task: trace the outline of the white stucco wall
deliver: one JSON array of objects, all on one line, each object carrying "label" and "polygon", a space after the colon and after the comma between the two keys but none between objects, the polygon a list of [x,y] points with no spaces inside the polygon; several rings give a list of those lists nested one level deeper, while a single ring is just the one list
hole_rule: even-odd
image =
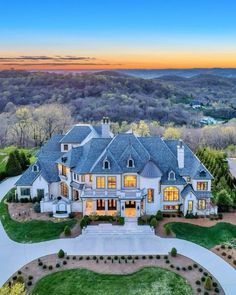
[{"label": "white stucco wall", "polygon": [[48,196],[49,190],[49,185],[45,179],[40,175],[39,175],[34,182],[32,186],[32,194],[31,196],[32,198],[37,197],[37,190],[40,189],[44,189],[44,197],[47,193]]},{"label": "white stucco wall", "polygon": [[161,203],[160,202],[160,196],[159,192],[160,188],[160,178],[148,178],[140,177],[140,188],[143,189],[154,189],[154,202],[152,203],[148,203],[147,198],[146,196],[144,204],[146,214],[156,214],[156,213],[160,208]]}]

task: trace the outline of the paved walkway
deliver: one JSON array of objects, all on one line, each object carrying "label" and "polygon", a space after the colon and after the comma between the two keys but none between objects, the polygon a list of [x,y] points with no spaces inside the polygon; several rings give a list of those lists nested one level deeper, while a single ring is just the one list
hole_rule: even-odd
[{"label": "paved walkway", "polygon": [[[71,239],[63,239],[31,244],[23,244],[17,243],[9,239],[4,230],[0,223],[0,286],[15,272],[24,265],[37,258],[57,252],[61,248],[70,255],[130,255],[167,254],[172,247],[176,247],[179,253],[191,258],[208,270],[219,281],[223,288],[226,295],[236,295],[236,271],[228,264],[214,253],[200,246],[190,242],[178,239],[166,238],[161,238],[151,234],[135,234],[131,235],[111,234],[87,234]],[[0,184],[0,195],[3,195],[13,184],[15,180],[10,179]]]}]

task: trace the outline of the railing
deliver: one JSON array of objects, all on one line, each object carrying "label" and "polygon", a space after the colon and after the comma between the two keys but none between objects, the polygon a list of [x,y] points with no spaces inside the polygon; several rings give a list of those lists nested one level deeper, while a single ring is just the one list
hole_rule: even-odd
[{"label": "railing", "polygon": [[118,197],[126,199],[133,198],[140,198],[145,195],[146,195],[147,191],[146,189],[125,190],[125,189],[120,190],[116,189],[94,189],[86,187],[82,192],[81,195],[81,197],[96,197],[100,196],[107,197]]}]

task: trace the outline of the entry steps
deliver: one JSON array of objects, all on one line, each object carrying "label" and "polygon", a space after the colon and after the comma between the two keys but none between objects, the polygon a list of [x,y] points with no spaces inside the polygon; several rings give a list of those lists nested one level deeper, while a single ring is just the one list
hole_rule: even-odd
[{"label": "entry steps", "polygon": [[109,235],[153,235],[155,234],[153,229],[148,225],[137,225],[137,221],[133,220],[125,220],[125,224],[123,225],[102,224],[96,225],[89,225],[85,228],[82,230],[82,234],[87,235],[91,234],[92,235],[97,234],[102,235],[100,234]]}]

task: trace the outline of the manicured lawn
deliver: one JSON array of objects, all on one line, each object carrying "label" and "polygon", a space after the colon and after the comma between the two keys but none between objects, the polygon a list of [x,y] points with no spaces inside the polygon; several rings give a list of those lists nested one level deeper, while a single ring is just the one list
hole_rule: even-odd
[{"label": "manicured lawn", "polygon": [[219,244],[229,241],[233,238],[236,238],[236,226],[229,223],[221,222],[211,227],[203,227],[187,223],[176,222],[169,223],[171,230],[175,233],[177,238],[179,238],[191,241],[207,248],[211,248]]},{"label": "manicured lawn", "polygon": [[127,275],[120,275],[100,274],[84,269],[74,269],[57,272],[47,276],[38,281],[31,295],[43,295],[47,294],[54,295],[87,295],[91,294],[96,295],[140,295],[157,295],[189,295],[193,294],[191,286],[187,284],[184,278],[170,271],[159,268],[144,268],[135,273]]},{"label": "manicured lawn", "polygon": [[58,238],[63,231],[66,225],[72,227],[76,224],[76,220],[70,220],[61,222],[43,221],[36,220],[24,222],[19,222],[12,220],[9,214],[7,204],[5,204],[3,199],[0,203],[0,218],[5,230],[9,237],[11,239],[17,242],[24,243],[30,243],[44,241]]},{"label": "manicured lawn", "polygon": [[[7,147],[0,149],[0,172],[5,171],[5,168],[10,152],[12,152],[17,148],[14,146],[11,146]],[[34,162],[36,158],[35,157],[36,152],[37,154],[38,148],[20,148],[19,151],[20,153],[21,151],[25,152],[26,155],[30,155],[30,162],[32,163]]]}]

